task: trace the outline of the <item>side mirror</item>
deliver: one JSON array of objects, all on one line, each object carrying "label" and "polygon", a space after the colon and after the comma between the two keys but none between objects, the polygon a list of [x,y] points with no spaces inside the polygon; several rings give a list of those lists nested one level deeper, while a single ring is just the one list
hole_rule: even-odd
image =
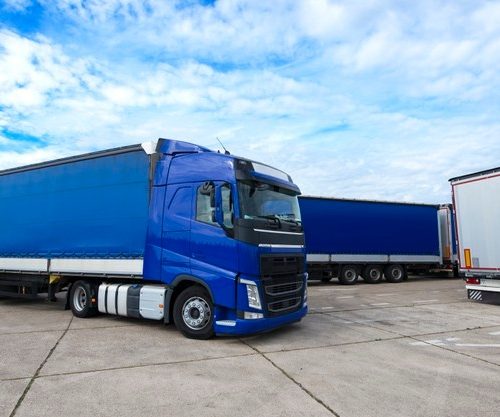
[{"label": "side mirror", "polygon": [[201,188],[200,193],[203,195],[210,195],[212,199],[215,189],[215,184],[211,181],[206,181]]}]

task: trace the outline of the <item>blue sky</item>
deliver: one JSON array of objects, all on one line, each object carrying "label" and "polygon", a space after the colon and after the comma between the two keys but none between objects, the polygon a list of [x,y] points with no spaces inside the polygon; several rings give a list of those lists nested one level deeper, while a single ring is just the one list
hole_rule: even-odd
[{"label": "blue sky", "polygon": [[152,140],[159,137],[187,140],[216,149],[218,136],[231,152],[274,165],[290,173],[305,194],[441,203],[451,200],[447,178],[500,165],[500,1],[383,1],[275,0],[271,2],[243,0],[199,1],[129,0],[0,0],[0,169],[100,149]]}]

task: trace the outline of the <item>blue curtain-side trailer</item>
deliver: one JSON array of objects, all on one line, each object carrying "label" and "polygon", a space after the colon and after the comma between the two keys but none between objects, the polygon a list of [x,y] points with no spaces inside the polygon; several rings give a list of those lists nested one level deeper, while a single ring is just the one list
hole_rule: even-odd
[{"label": "blue curtain-side trailer", "polygon": [[434,205],[334,198],[301,196],[299,200],[304,228],[309,278],[327,282],[336,276],[341,284],[356,284],[360,275],[367,283],[378,283],[384,279],[394,283],[405,280],[409,270],[420,271],[439,270],[452,271],[456,262],[456,252],[451,235],[451,210],[449,205]]}]

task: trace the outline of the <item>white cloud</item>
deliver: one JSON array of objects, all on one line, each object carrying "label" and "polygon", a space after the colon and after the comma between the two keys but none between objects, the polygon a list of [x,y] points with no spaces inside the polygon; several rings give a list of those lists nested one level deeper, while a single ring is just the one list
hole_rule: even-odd
[{"label": "white cloud", "polygon": [[86,70],[84,61],[80,60],[73,61],[63,53],[60,48],[51,44],[48,40],[41,36],[34,40],[28,39],[6,30],[1,30],[0,37],[0,105],[20,110],[24,110],[45,105],[50,94],[63,93],[68,90],[78,88],[81,81],[81,76]]},{"label": "white cloud", "polygon": [[[500,149],[498,115],[500,71],[499,6],[492,2],[449,2],[437,8],[431,0],[403,5],[395,1],[354,1],[349,3],[320,0],[258,2],[221,0],[210,6],[159,1],[119,0],[102,1],[46,0],[47,19],[69,22],[71,29],[54,30],[28,36],[4,28],[0,33],[0,133],[0,168],[44,159],[149,140],[160,136],[189,140],[218,149],[217,136],[232,152],[266,162],[290,172],[306,193],[365,198],[400,199],[436,202],[449,201],[448,177],[499,164]],[[13,140],[5,131],[18,132],[44,138],[44,145]]]},{"label": "white cloud", "polygon": [[30,0],[3,0],[3,8],[9,11],[22,11],[32,5],[32,1]]}]

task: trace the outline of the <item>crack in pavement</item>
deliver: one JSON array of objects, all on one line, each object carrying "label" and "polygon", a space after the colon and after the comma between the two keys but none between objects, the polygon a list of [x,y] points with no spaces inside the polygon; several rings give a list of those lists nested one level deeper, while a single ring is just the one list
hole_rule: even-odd
[{"label": "crack in pavement", "polygon": [[[437,332],[415,335],[404,335],[398,332],[372,325],[371,324],[363,323],[363,325],[379,330],[384,331],[407,338],[411,339],[415,341],[422,342],[431,346],[442,349],[447,351],[479,361],[498,367],[500,367],[500,364],[493,362],[462,352],[458,351],[423,340],[418,339],[417,337],[429,336],[450,333],[471,330],[486,329],[494,327],[499,327],[498,325],[484,326],[475,327],[469,328],[453,331],[449,331]],[[333,316],[335,315],[329,314]]]},{"label": "crack in pavement", "polygon": [[432,343],[428,341],[418,339],[415,337],[409,337],[412,339],[416,341],[424,343],[429,345],[435,347],[467,357],[473,359],[492,365],[499,367],[500,367],[500,364],[486,360],[487,359],[480,358],[464,352],[457,351],[447,347]]},{"label": "crack in pavement", "polygon": [[[234,355],[220,356],[208,358],[190,359],[175,361],[154,363],[133,365],[128,365],[116,367],[93,369],[89,370],[66,372],[38,375],[34,379],[38,379],[50,377],[100,372],[147,367],[171,365],[187,363],[208,361],[212,360],[225,359],[249,356],[253,356],[259,354],[266,354],[291,352],[324,348],[355,345],[360,344],[364,344],[389,340],[397,340],[407,338],[407,336],[394,336],[396,337],[382,338],[378,338],[361,341],[332,344],[317,346],[303,347],[288,349],[284,349],[262,352],[258,351],[252,346],[249,343],[239,339],[240,341],[254,351],[256,353],[247,353]],[[0,382],[14,381],[27,379],[31,377],[17,377],[13,378],[0,379]]]},{"label": "crack in pavement", "polygon": [[66,329],[62,328],[64,329],[52,329],[40,330],[26,331],[14,332],[4,333],[0,333],[0,337],[2,336],[19,335],[30,334],[45,333],[58,332],[62,332]]},{"label": "crack in pavement", "polygon": [[[376,329],[405,337],[416,337],[437,335],[449,333],[454,332],[462,332],[470,330],[489,329],[493,328],[500,327],[500,324],[490,324],[486,325],[447,330],[406,335],[386,328],[382,328],[371,326]],[[355,319],[349,320],[339,316],[335,314],[336,312],[321,313],[330,316],[343,321],[339,325],[350,325],[354,324],[359,325],[368,325],[368,323],[375,323],[383,321],[387,321],[382,319],[378,320],[372,319],[367,320],[363,319],[359,320]]]},{"label": "crack in pavement", "polygon": [[[330,344],[317,346],[301,347],[285,349],[274,350],[263,352],[258,351],[263,354],[283,353],[301,351],[319,349],[323,348],[340,347],[362,344],[374,343],[378,342],[394,340],[398,340],[403,339],[408,337],[406,336],[394,336],[396,337],[380,338],[352,342],[336,343]],[[254,349],[254,347],[252,346],[245,342],[248,346]]]},{"label": "crack in pavement", "polygon": [[14,408],[8,417],[14,417],[18,409],[21,405],[29,391],[33,383],[59,344],[68,331],[71,324],[73,320],[73,316],[69,322],[66,328],[54,345],[50,350],[45,358],[35,372],[28,383],[22,394],[18,400]]},{"label": "crack in pavement", "polygon": [[[242,354],[230,355],[206,358],[190,359],[166,362],[150,363],[146,364],[128,365],[113,367],[78,371],[64,372],[40,375],[33,376],[33,380],[39,379],[60,376],[76,375],[89,373],[93,373],[131,369],[144,368],[148,367],[163,366],[198,362],[202,362],[214,360],[226,359],[250,356],[255,356],[257,353],[246,353]],[[23,380],[30,377],[17,377],[13,378],[0,380],[0,382]]]},{"label": "crack in pavement", "polygon": [[340,417],[340,415],[336,412],[329,406],[323,401],[315,395],[302,384],[295,379],[283,369],[280,367],[265,354],[242,339],[240,339],[241,342],[253,350],[271,364],[275,368],[280,371],[283,375],[291,381],[310,397],[324,408],[335,417]]},{"label": "crack in pavement", "polygon": [[[68,332],[80,331],[89,330],[110,329],[114,328],[135,327],[143,327],[145,324],[147,327],[148,323],[146,322],[143,323],[133,324],[125,324],[104,326],[88,327],[84,327],[72,328],[68,329]],[[45,330],[37,330],[16,332],[0,333],[0,337],[8,335],[16,335],[31,334],[53,332],[60,332],[66,329],[47,329]],[[151,324],[150,327],[154,327]]]},{"label": "crack in pavement", "polygon": [[[431,336],[457,332],[462,332],[470,330],[487,329],[500,327],[499,325],[492,325],[490,326],[484,326],[446,331],[425,333],[414,335],[404,335],[399,333],[374,326],[367,326],[379,330],[394,334],[394,337],[377,338],[366,340],[352,342],[336,343],[317,346],[302,347],[285,349],[274,350],[262,352],[266,354],[292,352],[318,349],[336,347],[341,347],[361,344],[365,344],[388,341],[407,339],[413,339],[417,337]],[[353,321],[351,324],[367,325],[364,323],[358,323]],[[243,342],[252,348],[254,347],[248,344],[251,342]]]},{"label": "crack in pavement", "polygon": [[421,303],[415,304],[394,305],[384,306],[374,306],[370,307],[368,306],[364,308],[342,309],[335,310],[334,308],[328,311],[319,311],[311,310],[307,313],[312,315],[319,314],[324,314],[344,312],[373,310],[386,309],[402,308],[423,307],[431,305],[440,305],[459,304],[464,302],[462,301],[453,301],[451,302],[428,303],[422,304]]}]

